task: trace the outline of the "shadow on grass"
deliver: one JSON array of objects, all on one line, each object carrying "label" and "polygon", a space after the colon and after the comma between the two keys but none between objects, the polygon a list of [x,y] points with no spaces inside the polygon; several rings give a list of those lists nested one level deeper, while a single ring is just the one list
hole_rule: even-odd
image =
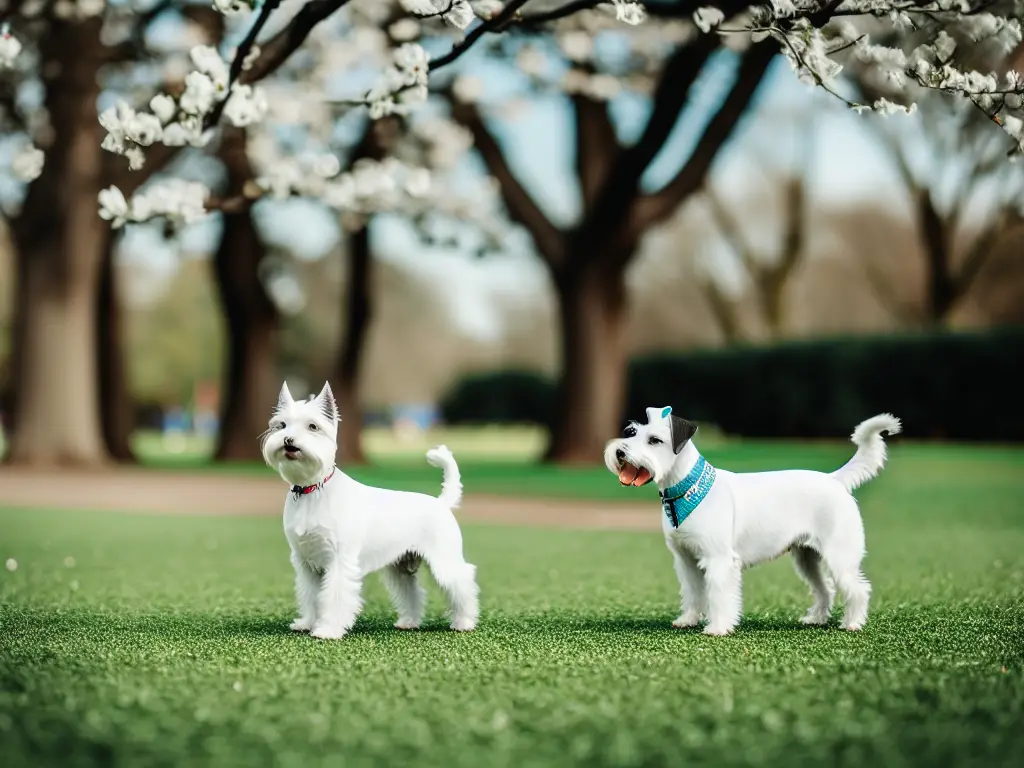
[{"label": "shadow on grass", "polygon": [[[19,634],[42,632],[52,637],[86,631],[91,637],[130,638],[141,646],[153,640],[202,641],[226,642],[243,638],[274,640],[309,640],[309,634],[289,630],[291,615],[228,615],[183,613],[139,614],[130,613],[114,614],[85,611],[65,611],[58,613],[37,609],[23,615]],[[680,629],[670,626],[674,616],[667,614],[593,616],[565,614],[499,615],[484,615],[477,633],[487,635],[546,635],[566,632],[617,635],[629,634],[652,635],[701,635],[704,626]],[[394,616],[383,611],[360,616],[349,636],[355,638],[362,636],[393,637],[427,634],[454,634],[445,616],[430,615],[419,629],[410,632],[393,628]],[[741,622],[736,634],[746,636],[796,632],[841,633],[835,618],[827,627],[807,626],[790,617],[747,615]]]}]

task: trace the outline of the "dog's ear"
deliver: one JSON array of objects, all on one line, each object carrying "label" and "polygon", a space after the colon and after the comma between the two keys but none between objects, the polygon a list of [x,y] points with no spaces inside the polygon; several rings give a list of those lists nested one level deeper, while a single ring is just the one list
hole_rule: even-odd
[{"label": "dog's ear", "polygon": [[323,388],[315,400],[326,419],[336,424],[339,420],[337,404],[329,383],[326,381]]},{"label": "dog's ear", "polygon": [[277,409],[283,409],[293,404],[294,402],[286,381],[284,382],[280,391],[277,403]]},{"label": "dog's ear", "polygon": [[669,417],[673,449],[677,455],[687,443],[697,431],[697,425],[687,420],[670,413]]}]

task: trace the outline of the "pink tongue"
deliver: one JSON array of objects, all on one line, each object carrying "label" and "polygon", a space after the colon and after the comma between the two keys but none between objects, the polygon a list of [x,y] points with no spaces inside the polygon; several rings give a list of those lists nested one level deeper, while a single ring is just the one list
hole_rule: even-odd
[{"label": "pink tongue", "polygon": [[626,463],[620,468],[619,480],[622,485],[631,485],[633,481],[636,477],[639,471],[638,469],[630,464]]},{"label": "pink tongue", "polygon": [[639,487],[651,480],[651,473],[646,468],[640,467],[638,469],[636,477],[633,481],[632,485],[635,487]]}]

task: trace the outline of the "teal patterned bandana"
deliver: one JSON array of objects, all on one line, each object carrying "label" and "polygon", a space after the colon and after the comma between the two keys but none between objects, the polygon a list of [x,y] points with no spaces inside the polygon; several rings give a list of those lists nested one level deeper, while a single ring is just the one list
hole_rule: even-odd
[{"label": "teal patterned bandana", "polygon": [[717,470],[700,455],[698,460],[687,476],[674,485],[660,492],[663,510],[675,529],[690,515],[705,498],[715,482]]}]

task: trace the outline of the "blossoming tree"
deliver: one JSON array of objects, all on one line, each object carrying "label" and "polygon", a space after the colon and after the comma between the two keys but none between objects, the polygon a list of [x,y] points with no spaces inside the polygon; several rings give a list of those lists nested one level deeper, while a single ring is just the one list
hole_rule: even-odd
[{"label": "blossoming tree", "polygon": [[[250,130],[266,118],[273,101],[270,83],[304,54],[307,40],[320,24],[351,14],[343,36],[329,47],[337,62],[339,101],[376,119],[409,114],[425,103],[439,72],[494,35],[538,34],[569,18],[585,33],[610,34],[599,15],[626,28],[684,21],[687,33],[665,41],[647,123],[636,142],[622,141],[608,117],[609,83],[598,57],[570,55],[579,150],[578,172],[584,208],[580,223],[564,232],[550,226],[513,178],[502,178],[502,194],[512,216],[526,225],[551,270],[560,300],[563,349],[562,401],[550,455],[565,460],[593,460],[619,420],[628,342],[622,334],[622,275],[643,234],[697,188],[775,54],[781,52],[801,80],[825,90],[857,111],[911,111],[913,102],[882,98],[863,104],[850,97],[839,78],[844,60],[855,56],[891,78],[964,100],[1009,135],[1014,151],[1021,149],[1023,82],[1013,71],[977,72],[957,59],[957,41],[966,38],[1009,50],[1019,45],[1021,2],[981,0],[890,1],[886,0],[773,0],[769,3],[596,0],[400,0],[397,4],[372,0],[264,1],[255,13],[247,0],[213,0],[218,12],[251,21],[236,51],[225,58],[212,46],[195,46],[183,86],[143,101],[131,99],[99,116],[107,136],[79,128],[56,137],[50,196],[57,200],[54,181],[95,190],[100,160],[87,149],[98,144],[136,170],[151,167],[162,148],[209,147],[222,123]],[[22,270],[22,285],[46,304],[22,335],[15,454],[39,438],[50,443],[39,455],[89,461],[99,450],[91,390],[81,393],[74,404],[51,409],[56,393],[44,382],[70,360],[63,379],[93,380],[87,358],[96,340],[79,328],[93,304],[97,260],[74,255],[102,236],[91,227],[88,245],[62,219],[48,230],[51,274],[32,266]],[[327,148],[307,162],[285,162],[301,175],[256,170],[254,184],[242,192],[251,199],[269,194],[314,196],[340,211],[357,214],[431,207],[439,202],[423,169],[393,158],[372,165],[372,196],[363,195],[356,171],[324,158]],[[710,117],[691,156],[668,183],[651,191],[640,182],[682,114],[694,82],[725,41],[741,52],[733,87]],[[97,77],[106,49],[96,18],[84,37],[47,18],[54,26],[32,44],[63,64],[87,62],[88,67],[57,67],[63,88],[46,85],[50,116],[90,112],[98,94]],[[187,223],[217,208],[211,190],[199,181],[162,179],[135,193],[113,184],[100,195],[100,215],[115,227],[156,217]],[[479,148],[501,179],[498,147],[488,144],[485,120],[455,91],[456,116],[472,128]],[[383,40],[391,51],[388,64],[370,82],[360,40]],[[404,43],[394,34],[380,37],[381,25],[395,26],[394,12],[415,20],[431,32]],[[0,39],[0,61],[16,65],[25,50],[16,25]],[[45,7],[114,15],[131,6],[102,6],[101,0],[62,1]],[[62,60],[85,39],[96,42],[73,63]],[[871,40],[878,28],[900,34],[880,45]],[[455,30],[462,36],[444,43],[442,30]],[[32,171],[39,160],[26,157],[22,165]],[[72,156],[85,165],[66,168]],[[15,16],[31,3],[16,3]]]},{"label": "blossoming tree", "polygon": [[[144,172],[131,173],[120,159],[95,150],[104,133],[96,121],[98,100],[105,88],[130,89],[137,63],[159,56],[171,63],[173,45],[167,37],[155,50],[148,34],[160,14],[174,12],[192,39],[217,40],[223,18],[209,7],[164,2],[142,11],[125,4],[114,6],[95,0],[55,2],[7,2],[0,13],[0,109],[5,131],[18,144],[9,171],[24,183],[24,195],[5,212],[10,220],[17,273],[11,366],[14,407],[11,416],[10,457],[29,463],[93,463],[109,455],[100,406],[122,382],[113,372],[120,368],[113,303],[108,300],[112,291],[111,232],[95,218],[97,193],[112,183],[131,193],[174,155],[169,147],[157,148]],[[154,64],[148,76],[160,78],[165,70]]]}]

